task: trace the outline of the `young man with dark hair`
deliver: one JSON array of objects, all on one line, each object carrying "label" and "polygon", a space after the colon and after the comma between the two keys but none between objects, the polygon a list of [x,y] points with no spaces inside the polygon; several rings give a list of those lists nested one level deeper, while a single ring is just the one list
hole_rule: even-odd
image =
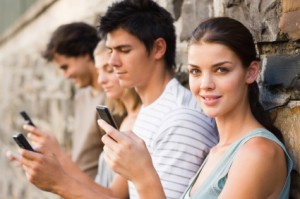
[{"label": "young man with dark hair", "polygon": [[[58,68],[64,72],[64,76],[68,79],[71,79],[77,87],[75,98],[75,110],[74,129],[72,141],[72,159],[81,169],[84,172],[92,179],[96,176],[98,164],[98,155],[102,152],[103,144],[100,140],[103,134],[96,122],[96,113],[95,106],[98,104],[103,104],[105,97],[98,82],[97,83],[98,73],[94,65],[93,51],[100,40],[96,29],[88,24],[81,22],[60,25],[52,34],[46,49],[43,55],[48,61],[54,61]],[[54,143],[58,143],[55,138],[49,134],[43,133],[43,139],[52,139]],[[10,153],[9,153],[8,157],[11,161],[19,159]],[[59,152],[57,144],[56,146],[52,146],[52,151],[55,147]],[[39,129],[34,129],[34,131],[39,132]],[[46,142],[50,144],[51,142]]]},{"label": "young man with dark hair", "polygon": [[[198,106],[190,91],[186,89],[174,78],[176,37],[171,15],[156,3],[150,0],[123,0],[112,5],[101,19],[99,29],[102,36],[106,38],[106,45],[110,52],[109,64],[113,66],[114,72],[118,77],[121,85],[128,88],[134,87],[140,96],[143,104],[134,126],[133,132],[143,139],[151,155],[153,163],[163,186],[167,198],[179,198],[187,186],[190,178],[194,175],[212,146],[216,144],[218,139],[214,120],[206,117]],[[23,162],[24,167],[30,181],[41,189],[54,192],[65,198],[107,198],[111,197],[122,198],[139,198],[136,191],[140,187],[135,187],[128,176],[116,175],[113,182],[109,188],[95,186],[90,183],[76,181],[72,176],[68,176],[56,162],[54,158],[42,151],[38,154],[22,150]],[[132,144],[120,139],[116,141],[108,136],[104,136],[106,156],[106,160],[110,163],[114,159],[123,157],[111,157],[109,153],[115,150],[122,156],[122,149],[131,148]],[[108,135],[123,134],[101,120],[100,123]],[[140,159],[129,162],[124,162],[129,168],[138,163]],[[45,170],[56,171],[55,176],[48,176]],[[50,164],[37,164],[39,159]],[[35,167],[31,166],[30,161],[37,163]],[[156,191],[149,187],[148,191]]]},{"label": "young man with dark hair", "polygon": [[99,140],[103,134],[101,130],[95,124],[96,116],[95,105],[104,103],[104,95],[101,90],[101,87],[97,81],[98,74],[94,64],[93,52],[95,48],[100,40],[96,29],[91,25],[81,22],[76,22],[63,25],[57,28],[53,33],[47,46],[44,56],[47,60],[55,62],[59,69],[63,71],[66,78],[71,79],[78,88],[76,92],[74,105],[75,109],[74,128],[72,143],[72,159],[79,167],[93,179],[97,174],[98,157],[102,150],[101,143]]}]

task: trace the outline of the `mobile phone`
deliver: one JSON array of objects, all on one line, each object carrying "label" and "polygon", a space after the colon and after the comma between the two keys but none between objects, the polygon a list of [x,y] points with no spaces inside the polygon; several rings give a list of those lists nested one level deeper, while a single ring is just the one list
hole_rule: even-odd
[{"label": "mobile phone", "polygon": [[32,126],[35,127],[36,127],[34,123],[32,121],[28,114],[24,111],[21,111],[20,114],[26,122],[27,124]]},{"label": "mobile phone", "polygon": [[107,106],[101,105],[97,105],[96,108],[99,115],[101,119],[102,119],[112,126],[116,129],[118,129],[118,127],[114,119]]},{"label": "mobile phone", "polygon": [[12,136],[15,141],[18,145],[20,147],[27,150],[34,151],[34,150],[25,137],[22,133],[18,133]]}]

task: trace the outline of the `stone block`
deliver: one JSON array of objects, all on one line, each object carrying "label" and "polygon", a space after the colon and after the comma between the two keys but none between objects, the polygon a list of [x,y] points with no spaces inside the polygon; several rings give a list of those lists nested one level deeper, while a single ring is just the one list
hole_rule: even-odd
[{"label": "stone block", "polygon": [[181,22],[180,27],[181,25],[181,30],[178,34],[180,41],[186,40],[189,39],[192,32],[197,26],[201,21],[209,17],[213,16],[212,9],[213,4],[213,0],[200,0],[202,1],[194,0],[185,0],[182,5],[181,16]]},{"label": "stone block", "polygon": [[288,55],[271,55],[264,58],[262,64],[262,68],[264,85],[265,85],[271,88],[273,87],[277,87],[288,89],[292,88],[292,87],[297,89],[300,90],[300,84],[297,84],[297,77],[299,80],[300,70],[300,55],[296,55],[292,56]]},{"label": "stone block", "polygon": [[300,168],[300,144],[299,146],[300,134],[299,130],[300,128],[300,107],[298,106],[299,107],[290,108],[286,108],[288,107],[278,109],[273,112],[276,116],[274,125],[279,128],[282,132],[284,136],[285,144],[289,153],[292,157],[294,162],[294,167],[295,171],[293,173],[292,177],[291,194],[292,198],[298,199],[300,195],[300,185],[299,181],[300,177],[299,178]]},{"label": "stone block", "polygon": [[285,13],[283,13],[280,19],[279,23],[279,27],[281,31],[288,34],[291,39],[295,40],[300,39],[300,7],[298,10]]},{"label": "stone block", "polygon": [[300,99],[300,55],[293,56],[283,55],[271,55],[263,58],[262,65],[262,70],[259,79],[259,83],[261,90],[261,100],[266,110],[267,109],[271,109],[285,105],[291,100]]},{"label": "stone block", "polygon": [[300,1],[298,0],[281,0],[282,6],[282,12],[284,13],[293,11],[298,10],[300,9]]},{"label": "stone block", "polygon": [[279,29],[277,25],[279,20],[279,6],[280,2],[277,0],[247,0],[243,1],[237,0],[223,0],[221,6],[224,8],[219,8],[219,13],[215,13],[216,16],[227,16],[231,17],[240,21],[249,28],[253,35],[256,41],[261,42],[270,42],[275,41],[279,39]]}]

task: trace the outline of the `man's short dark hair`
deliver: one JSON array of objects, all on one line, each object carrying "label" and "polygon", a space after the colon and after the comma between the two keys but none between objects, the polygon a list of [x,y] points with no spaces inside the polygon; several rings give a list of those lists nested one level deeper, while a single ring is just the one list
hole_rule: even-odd
[{"label": "man's short dark hair", "polygon": [[100,39],[97,32],[96,28],[85,23],[80,22],[71,23],[62,25],[57,28],[53,33],[45,51],[42,56],[48,60],[48,61],[52,61],[55,53],[66,56],[71,57],[76,57],[88,54],[92,60],[94,60],[93,55],[93,51],[97,45]]},{"label": "man's short dark hair", "polygon": [[171,70],[175,67],[176,38],[175,29],[173,23],[173,19],[170,13],[156,3],[151,0],[124,0],[122,1],[113,3],[108,9],[105,15],[100,18],[99,32],[101,35],[101,37],[105,37],[108,33],[119,28],[121,28],[127,31],[131,34],[135,36],[142,42],[143,42],[149,54],[153,47],[154,41],[159,38],[162,38],[166,41],[167,47],[166,53],[164,58],[168,69]]}]

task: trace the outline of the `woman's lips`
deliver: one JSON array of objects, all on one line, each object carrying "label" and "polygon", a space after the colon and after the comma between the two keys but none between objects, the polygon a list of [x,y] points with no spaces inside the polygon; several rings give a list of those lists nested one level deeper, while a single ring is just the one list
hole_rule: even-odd
[{"label": "woman's lips", "polygon": [[219,99],[222,97],[220,96],[216,96],[208,95],[210,96],[202,95],[201,94],[201,98],[204,104],[208,106],[212,106],[216,105],[219,101]]}]

